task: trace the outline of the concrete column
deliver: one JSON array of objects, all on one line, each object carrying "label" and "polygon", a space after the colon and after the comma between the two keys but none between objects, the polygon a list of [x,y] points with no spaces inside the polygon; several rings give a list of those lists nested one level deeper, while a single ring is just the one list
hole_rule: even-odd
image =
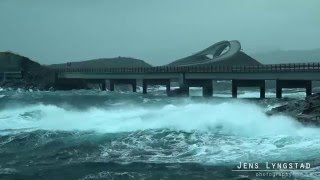
[{"label": "concrete column", "polygon": [[185,95],[188,96],[190,95],[190,90],[189,86],[185,86],[184,89]]},{"label": "concrete column", "polygon": [[147,94],[147,81],[145,80],[144,79],[142,83],[143,89],[143,94]]},{"label": "concrete column", "polygon": [[104,91],[106,90],[106,82],[103,80],[101,84],[101,90]]},{"label": "concrete column", "polygon": [[180,88],[179,88],[181,92],[181,94],[188,96],[189,96],[189,87],[186,82],[185,75],[185,73],[183,73],[182,72],[181,77],[179,80],[179,84]]},{"label": "concrete column", "polygon": [[276,98],[282,98],[282,87],[279,80],[276,80]]},{"label": "concrete column", "polygon": [[190,92],[189,94],[189,86],[185,85],[181,85],[183,86],[180,86],[181,94],[188,96],[189,96]]},{"label": "concrete column", "polygon": [[184,87],[185,85],[186,87],[187,82],[186,84],[185,73],[181,73],[183,74],[180,74],[179,83],[180,88]]},{"label": "concrete column", "polygon": [[114,87],[115,85],[114,80],[110,80],[110,91],[114,91]]},{"label": "concrete column", "polygon": [[264,84],[260,86],[260,98],[265,98],[265,91],[266,87],[265,89],[265,84]]},{"label": "concrete column", "polygon": [[136,92],[137,90],[137,85],[136,80],[133,80],[132,85],[133,92]]},{"label": "concrete column", "polygon": [[209,85],[203,86],[203,96],[206,97],[211,97],[213,94],[213,86],[211,82],[211,85]]},{"label": "concrete column", "polygon": [[232,81],[232,96],[233,98],[237,98],[237,87],[234,81]]},{"label": "concrete column", "polygon": [[166,92],[168,96],[169,94],[171,89],[170,84],[170,80],[169,83],[166,84]]},{"label": "concrete column", "polygon": [[185,77],[185,73],[182,73],[180,79],[179,78],[179,83],[181,94],[188,96],[189,96],[189,86],[186,81]]},{"label": "concrete column", "polygon": [[306,96],[311,96],[312,94],[312,81],[310,81],[306,83]]}]

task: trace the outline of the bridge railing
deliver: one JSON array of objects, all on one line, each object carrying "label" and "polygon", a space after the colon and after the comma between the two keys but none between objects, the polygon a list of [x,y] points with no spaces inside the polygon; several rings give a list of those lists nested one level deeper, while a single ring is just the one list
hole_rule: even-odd
[{"label": "bridge railing", "polygon": [[145,67],[134,67],[126,68],[122,67],[118,68],[74,68],[70,67],[62,68],[55,68],[55,71],[61,73],[69,72],[70,73],[181,73],[185,72],[196,73],[209,73],[224,72],[228,73],[233,72],[240,72],[244,73],[257,72],[291,72],[320,71],[320,62],[314,63],[299,63],[277,64],[269,64],[253,66],[225,66],[221,65],[215,66],[167,66]]}]

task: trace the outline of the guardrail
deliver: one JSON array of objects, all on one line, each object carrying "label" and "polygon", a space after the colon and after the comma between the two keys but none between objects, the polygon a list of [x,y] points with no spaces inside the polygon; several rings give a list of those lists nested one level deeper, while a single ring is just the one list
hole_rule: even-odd
[{"label": "guardrail", "polygon": [[254,66],[195,66],[189,66],[185,67],[173,66],[167,66],[145,67],[121,68],[73,68],[69,67],[65,68],[54,68],[55,71],[59,73],[73,72],[76,73],[205,73],[228,72],[242,72],[246,73],[251,72],[301,72],[320,71],[320,62],[314,63],[300,63],[278,64],[270,64]]}]

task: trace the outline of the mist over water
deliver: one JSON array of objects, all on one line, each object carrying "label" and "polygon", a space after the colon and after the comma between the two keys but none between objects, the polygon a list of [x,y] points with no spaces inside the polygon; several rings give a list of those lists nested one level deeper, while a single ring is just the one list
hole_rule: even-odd
[{"label": "mist over water", "polygon": [[320,136],[320,130],[313,128],[304,127],[293,119],[285,116],[272,116],[268,117],[265,113],[265,109],[253,103],[245,102],[238,100],[230,100],[220,103],[203,103],[193,102],[189,100],[180,105],[167,104],[160,107],[152,107],[147,104],[143,105],[135,104],[134,107],[128,107],[124,104],[119,103],[107,109],[100,107],[94,107],[84,110],[72,109],[67,109],[53,105],[48,105],[40,104],[4,109],[0,114],[2,120],[1,130],[12,129],[21,129],[28,128],[36,130],[87,131],[95,131],[101,133],[108,133],[129,132],[152,129],[169,129],[175,131],[180,131],[191,132],[195,131],[204,132],[218,132],[231,135],[255,137],[261,136],[284,135],[308,135],[312,136],[318,133]]},{"label": "mist over water", "polygon": [[[319,161],[320,153],[320,128],[303,126],[292,117],[281,115],[267,116],[265,112],[271,108],[284,102],[275,99],[257,100],[222,98],[217,97],[208,99],[199,97],[181,98],[170,98],[165,96],[160,89],[146,96],[140,94],[91,91],[49,92],[4,92],[0,99],[0,154],[12,154],[0,158],[0,169],[12,168],[8,174],[18,174],[26,164],[30,169],[39,167],[39,162],[57,166],[67,163],[69,167],[86,163],[120,163],[123,169],[131,163],[142,163],[142,166],[152,163],[159,164],[184,164],[194,163],[203,166],[224,166],[233,167],[240,162],[307,161]],[[245,92],[241,96],[248,97],[255,97],[257,93]],[[291,97],[301,98],[302,92],[287,94]],[[14,154],[24,154],[18,157]],[[84,173],[81,177],[85,177]]]}]

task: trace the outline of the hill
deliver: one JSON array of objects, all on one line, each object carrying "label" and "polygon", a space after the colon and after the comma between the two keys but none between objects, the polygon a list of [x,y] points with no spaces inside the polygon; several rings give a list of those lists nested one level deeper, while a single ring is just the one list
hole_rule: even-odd
[{"label": "hill", "polygon": [[269,52],[252,54],[251,56],[256,59],[262,63],[267,64],[287,63],[297,63],[316,62],[320,62],[320,49],[315,49],[313,50],[294,50],[284,51],[280,50]]},{"label": "hill", "polygon": [[0,71],[27,71],[31,69],[40,68],[41,66],[39,63],[35,62],[24,56],[22,56],[12,52],[0,52]]},{"label": "hill", "polygon": [[5,79],[0,83],[0,87],[7,88],[13,88],[18,89],[16,88],[29,89],[38,89],[42,90],[50,88],[54,83],[54,73],[50,69],[40,65],[40,64],[24,56],[19,55],[15,53],[9,52],[0,52],[0,72],[13,72],[21,74],[21,78],[14,78],[6,77],[8,78],[1,77]]},{"label": "hill", "polygon": [[106,58],[96,59],[84,61],[76,62],[72,62],[59,64],[55,64],[49,65],[49,67],[54,68],[63,68],[67,67],[74,68],[110,68],[129,67],[151,67],[151,65],[147,63],[142,60],[132,58],[124,57],[119,57],[115,58]]},{"label": "hill", "polygon": [[[43,66],[36,62],[26,57],[10,52],[0,52],[0,74],[1,76],[1,72],[21,72],[21,78],[5,78],[5,80],[0,83],[0,87],[7,88],[13,88],[17,89],[19,88],[26,89],[45,90],[50,89],[50,87],[65,89],[64,84],[61,88],[60,85],[57,81],[56,82],[54,68],[64,68],[68,67],[73,68],[108,68],[131,67],[151,67],[151,65],[141,60],[126,57],[110,58],[97,59],[85,61],[59,64],[55,64],[46,66]],[[67,81],[67,85],[71,84]],[[2,77],[0,76],[3,80],[5,76]],[[86,88],[84,86],[80,88]],[[78,84],[82,83],[75,83]]]}]

